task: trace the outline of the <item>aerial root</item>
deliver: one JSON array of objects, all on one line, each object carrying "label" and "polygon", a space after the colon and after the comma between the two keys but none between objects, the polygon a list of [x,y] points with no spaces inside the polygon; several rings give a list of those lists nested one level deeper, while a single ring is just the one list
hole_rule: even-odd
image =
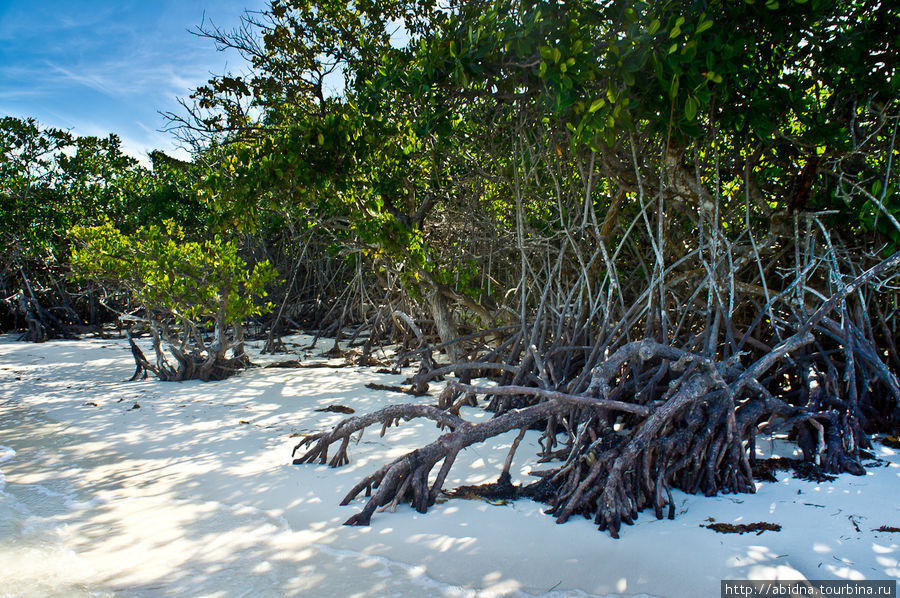
[{"label": "aerial root", "polygon": [[[450,380],[437,405],[394,405],[368,415],[348,418],[331,430],[305,438],[293,449],[310,448],[293,463],[319,462],[337,466],[347,463],[351,435],[379,422],[383,432],[403,420],[426,417],[448,431],[432,442],[392,461],[354,485],[340,504],[347,505],[363,492],[369,499],[361,511],[347,520],[347,525],[368,525],[378,508],[394,509],[404,501],[423,514],[433,505],[460,450],[512,430],[520,430],[507,455],[499,480],[508,482],[512,459],[527,430],[540,426],[541,461],[563,460],[556,470],[536,473],[541,479],[529,495],[546,502],[559,523],[578,513],[593,520],[599,527],[617,538],[622,525],[632,525],[640,512],[651,507],[658,518],[677,514],[671,489],[703,494],[754,492],[751,460],[756,433],[780,428],[794,431],[807,459],[819,461],[824,471],[862,473],[858,450],[867,441],[862,422],[880,408],[862,381],[879,378],[892,394],[900,394],[896,379],[881,361],[871,342],[851,326],[826,327],[844,363],[820,350],[821,337],[812,334],[841,300],[876,274],[900,262],[900,252],[861,275],[826,301],[792,334],[747,365],[741,363],[744,353],[736,352],[721,359],[648,339],[625,343],[558,389],[547,387],[546,362],[531,351],[520,367],[538,368],[493,387]],[[478,395],[490,396],[498,414],[487,422],[471,423],[458,416],[460,405]],[[797,401],[795,388],[783,396],[777,379],[806,380],[805,402]],[[808,372],[827,372],[829,394],[817,391]],[[336,454],[328,461],[328,448],[340,440]],[[431,472],[440,461],[442,466],[430,484]]]}]

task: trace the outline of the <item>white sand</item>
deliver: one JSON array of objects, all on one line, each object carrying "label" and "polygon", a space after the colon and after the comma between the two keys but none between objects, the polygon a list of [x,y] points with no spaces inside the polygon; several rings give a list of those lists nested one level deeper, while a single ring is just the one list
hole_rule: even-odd
[{"label": "white sand", "polygon": [[[211,383],[124,382],[134,370],[125,340],[56,341],[38,345],[0,337],[0,596],[283,596],[582,596],[586,595],[719,596],[720,579],[900,579],[900,534],[872,531],[883,525],[900,527],[900,452],[877,445],[882,464],[861,478],[844,475],[833,483],[813,484],[780,474],[779,483],[760,484],[758,494],[705,498],[676,493],[679,513],[674,521],[657,520],[647,511],[615,541],[584,519],[558,525],[530,500],[497,507],[482,501],[450,500],[421,515],[402,504],[395,513],[376,513],[369,528],[340,525],[363,505],[337,506],[352,485],[385,462],[436,437],[439,432],[430,422],[408,422],[381,438],[371,429],[350,452],[351,464],[342,468],[289,464],[296,434],[328,429],[345,415],[313,411],[332,404],[348,405],[360,414],[413,397],[364,388],[366,381],[397,385],[404,377],[376,374],[372,368],[252,369],[224,382]],[[487,445],[469,448],[452,471],[445,487],[495,480],[515,431]],[[701,527],[709,518],[728,523],[772,522],[783,525],[782,532],[722,535]],[[538,433],[533,432],[520,447],[514,468],[519,480],[529,479]],[[467,409],[464,418],[487,418],[479,409]]]}]

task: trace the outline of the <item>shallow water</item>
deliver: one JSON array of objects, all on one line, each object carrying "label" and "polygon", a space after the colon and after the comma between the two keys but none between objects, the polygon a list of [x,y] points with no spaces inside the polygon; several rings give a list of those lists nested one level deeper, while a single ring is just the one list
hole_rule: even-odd
[{"label": "shallow water", "polygon": [[[111,592],[91,583],[89,567],[66,543],[66,525],[86,506],[66,479],[67,475],[49,475],[55,466],[47,464],[52,460],[48,455],[58,448],[58,428],[6,400],[0,404],[0,564],[0,596],[112,596]],[[22,474],[30,465],[37,471],[46,468],[48,475],[39,480],[25,482]]]}]

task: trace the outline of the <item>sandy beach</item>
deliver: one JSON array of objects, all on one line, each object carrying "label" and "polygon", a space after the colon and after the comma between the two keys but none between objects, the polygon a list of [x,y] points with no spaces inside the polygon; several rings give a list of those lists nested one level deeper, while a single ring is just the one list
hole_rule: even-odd
[{"label": "sandy beach", "polygon": [[[369,430],[350,451],[351,464],[335,470],[323,465],[291,465],[291,451],[300,435],[329,429],[346,415],[315,410],[339,403],[361,413],[409,400],[433,403],[441,387],[432,385],[432,396],[419,398],[366,388],[365,383],[400,384],[405,376],[378,373],[367,367],[253,368],[220,383],[127,381],[134,369],[126,340],[118,339],[19,343],[9,334],[0,338],[0,596],[656,596],[661,597],[718,596],[721,579],[900,579],[900,533],[875,531],[882,526],[900,527],[900,452],[877,443],[865,477],[842,475],[832,482],[814,483],[780,472],[776,483],[759,483],[757,494],[707,497],[676,494],[677,518],[659,521],[648,511],[616,541],[582,518],[558,526],[535,501],[523,500],[503,504],[457,499],[442,502],[423,515],[403,504],[394,512],[376,513],[370,527],[346,527],[341,523],[360,509],[363,501],[338,506],[351,486],[387,461],[438,436],[432,423],[412,420],[380,437]],[[461,454],[444,488],[495,480],[516,431]],[[257,364],[287,359],[324,363],[320,354],[331,342],[309,350],[310,336],[290,337],[293,355],[253,356]],[[514,482],[530,479],[539,432],[528,432],[513,464]],[[712,522],[734,523],[770,522],[781,525],[781,531],[722,535],[702,526]],[[473,421],[491,416],[478,408],[463,408],[462,416]],[[786,454],[790,446],[763,442],[758,449]]]}]

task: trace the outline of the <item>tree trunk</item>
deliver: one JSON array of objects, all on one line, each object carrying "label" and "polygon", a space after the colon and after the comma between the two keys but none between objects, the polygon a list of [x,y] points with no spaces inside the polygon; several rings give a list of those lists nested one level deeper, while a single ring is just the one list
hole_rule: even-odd
[{"label": "tree trunk", "polygon": [[433,288],[433,290],[427,298],[427,303],[442,343],[447,343],[445,350],[452,364],[458,362],[461,354],[460,346],[451,342],[455,340],[459,337],[458,330],[451,311],[446,300],[438,288]]}]

